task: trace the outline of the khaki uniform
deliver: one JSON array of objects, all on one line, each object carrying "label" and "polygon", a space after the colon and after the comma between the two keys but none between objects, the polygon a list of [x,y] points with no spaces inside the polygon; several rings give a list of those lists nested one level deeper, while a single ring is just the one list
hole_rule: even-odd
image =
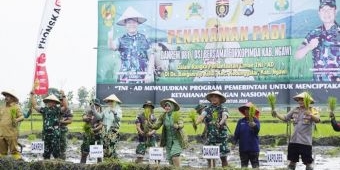
[{"label": "khaki uniform", "polygon": [[18,132],[18,127],[14,120],[17,118],[23,116],[23,115],[20,108],[18,104],[14,103],[11,103],[9,107],[5,106],[0,108],[0,157],[2,157],[8,154],[8,150],[14,159],[21,159],[21,155],[17,148],[18,144],[17,142]]}]

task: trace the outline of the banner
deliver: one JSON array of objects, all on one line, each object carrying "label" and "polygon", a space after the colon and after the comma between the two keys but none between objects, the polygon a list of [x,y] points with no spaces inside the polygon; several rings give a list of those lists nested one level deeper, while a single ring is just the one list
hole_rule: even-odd
[{"label": "banner", "polygon": [[[211,91],[218,90],[225,94],[227,98],[227,104],[238,104],[250,101],[257,104],[267,104],[266,98],[268,94],[273,93],[277,95],[279,104],[288,105],[293,101],[291,97],[303,91],[311,92],[317,103],[327,103],[327,96],[338,94],[340,78],[340,28],[335,19],[339,19],[334,6],[339,6],[340,1],[321,5],[319,0],[266,0],[252,1],[230,0],[199,0],[191,1],[169,0],[149,0],[145,1],[131,0],[99,0],[98,8],[97,95],[101,100],[114,92],[127,105],[139,104],[146,100],[151,100],[156,103],[164,98],[172,97],[182,104],[192,105],[201,102],[206,102],[205,95]],[[332,13],[334,26],[328,32],[324,30],[323,23],[325,19],[322,15],[328,12]]]},{"label": "banner", "polygon": [[43,94],[47,94],[49,86],[47,70],[46,69],[46,51],[48,43],[48,39],[50,34],[58,19],[60,12],[61,8],[60,4],[60,0],[46,0],[46,1],[39,31],[38,40],[36,49],[36,53],[34,77],[34,84],[35,94],[41,95]]}]

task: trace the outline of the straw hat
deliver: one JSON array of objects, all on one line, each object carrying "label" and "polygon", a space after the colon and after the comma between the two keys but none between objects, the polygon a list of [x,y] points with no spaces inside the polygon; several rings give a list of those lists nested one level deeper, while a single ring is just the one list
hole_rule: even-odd
[{"label": "straw hat", "polygon": [[174,107],[174,111],[176,111],[180,110],[180,106],[179,105],[175,100],[176,99],[170,98],[166,98],[168,99],[163,99],[160,103],[160,105],[164,108],[165,103],[168,102],[169,102],[173,103],[175,108]]},{"label": "straw hat", "polygon": [[154,106],[151,101],[146,101],[143,105],[142,107],[145,108],[147,106],[151,106],[153,110],[154,108]]},{"label": "straw hat", "polygon": [[[245,115],[245,110],[250,108],[250,107],[255,105],[251,102],[249,102],[244,105],[239,107],[238,109],[240,112],[241,113],[244,115]],[[258,118],[259,118],[260,114],[259,110],[256,108],[255,117]]]},{"label": "straw hat", "polygon": [[125,21],[127,20],[125,19],[134,19],[140,24],[144,23],[147,19],[141,14],[133,8],[132,7],[128,7],[122,15],[118,20],[117,25],[124,26],[126,25]]},{"label": "straw hat", "polygon": [[49,101],[54,101],[59,104],[60,102],[60,100],[53,94],[50,95],[42,100],[44,101],[42,102],[47,103]]},{"label": "straw hat", "polygon": [[122,103],[115,94],[111,94],[111,95],[107,97],[104,99],[103,100],[104,102],[113,101],[114,101],[118,103]]},{"label": "straw hat", "polygon": [[311,100],[311,104],[314,104],[314,100],[310,94],[306,92],[303,92],[293,97],[294,100],[297,101],[299,100],[297,99],[303,99],[307,94],[309,96]]},{"label": "straw hat", "polygon": [[12,96],[12,98],[13,96],[16,101],[17,103],[19,100],[15,91],[13,90],[8,90],[6,91],[2,91],[1,94],[5,96],[8,95]]},{"label": "straw hat", "polygon": [[211,92],[206,95],[206,99],[210,102],[212,101],[210,99],[212,95],[216,95],[220,96],[221,100],[221,104],[222,103],[226,102],[226,97],[219,91],[213,91]]}]

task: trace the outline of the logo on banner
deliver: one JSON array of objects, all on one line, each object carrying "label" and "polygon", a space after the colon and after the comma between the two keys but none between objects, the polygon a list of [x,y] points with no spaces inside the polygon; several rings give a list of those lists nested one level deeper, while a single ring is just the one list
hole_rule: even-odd
[{"label": "logo on banner", "polygon": [[159,13],[160,17],[164,20],[167,20],[171,18],[173,11],[173,7],[172,5],[174,4],[170,3],[160,3],[159,6]]},{"label": "logo on banner", "polygon": [[229,0],[217,0],[216,3],[216,12],[217,16],[222,18],[226,16],[228,14],[229,10]]},{"label": "logo on banner", "polygon": [[289,4],[288,0],[276,0],[274,4],[275,9],[278,11],[284,11],[288,9],[289,5]]},{"label": "logo on banner", "polygon": [[36,62],[34,80],[34,85],[35,93],[38,94],[47,94],[48,92],[49,83],[48,82],[48,77],[46,67],[46,58],[45,53],[43,53],[38,57],[36,58]]},{"label": "logo on banner", "polygon": [[190,3],[187,7],[187,11],[186,20],[191,19],[197,18],[199,19],[203,19],[203,9],[202,5],[197,2],[192,2],[194,3]]},{"label": "logo on banner", "polygon": [[243,13],[245,16],[249,16],[253,14],[254,12],[254,0],[245,0],[241,1],[243,2]]},{"label": "logo on banner", "polygon": [[116,13],[116,9],[114,5],[109,3],[110,4],[103,4],[101,8],[101,15],[105,26],[110,27],[113,25],[113,22],[115,18]]}]

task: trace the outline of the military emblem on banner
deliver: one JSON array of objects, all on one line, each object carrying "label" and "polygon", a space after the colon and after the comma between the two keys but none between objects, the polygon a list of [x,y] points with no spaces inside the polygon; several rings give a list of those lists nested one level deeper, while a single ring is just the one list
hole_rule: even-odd
[{"label": "military emblem on banner", "polygon": [[222,18],[226,16],[228,14],[229,10],[229,0],[217,0],[216,3],[216,12],[217,16]]},{"label": "military emblem on banner", "polygon": [[289,4],[288,0],[276,0],[274,4],[275,9],[278,11],[284,11],[288,9],[289,8]]},{"label": "military emblem on banner", "polygon": [[242,0],[243,4],[243,13],[245,16],[249,16],[253,14],[255,10],[254,9],[254,0]]},{"label": "military emblem on banner", "polygon": [[188,3],[187,10],[186,20],[190,19],[195,18],[203,19],[203,8],[201,4],[197,2],[193,2],[189,4]]},{"label": "military emblem on banner", "polygon": [[116,9],[114,5],[109,3],[107,4],[103,4],[101,7],[101,15],[105,26],[110,27],[111,27],[115,18],[116,13]]},{"label": "military emblem on banner", "polygon": [[167,20],[171,18],[173,10],[173,6],[172,5],[174,4],[170,3],[160,3],[159,6],[159,14],[160,16],[163,20]]}]

